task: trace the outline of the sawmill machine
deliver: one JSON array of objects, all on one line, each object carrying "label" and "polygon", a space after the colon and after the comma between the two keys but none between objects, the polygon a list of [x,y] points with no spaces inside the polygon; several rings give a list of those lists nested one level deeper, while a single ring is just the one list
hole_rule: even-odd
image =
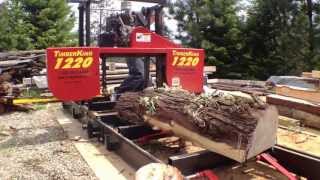
[{"label": "sawmill machine", "polygon": [[[158,5],[156,6],[144,9],[140,12],[124,12],[119,14],[115,14],[107,18],[107,24],[105,32],[99,35],[98,40],[99,47],[84,47],[50,48],[47,49],[47,63],[49,88],[58,99],[65,101],[80,101],[89,100],[99,95],[103,95],[107,86],[106,62],[109,57],[144,57],[145,67],[145,82],[149,82],[149,73],[150,57],[156,58],[156,87],[162,87],[165,83],[169,86],[178,86],[186,90],[197,93],[201,93],[203,89],[204,49],[184,48],[172,42],[159,34],[163,34],[162,10],[162,6]],[[150,31],[149,28],[154,21],[155,27],[155,32]]]},{"label": "sawmill machine", "polygon": [[[106,64],[110,58],[117,57],[121,57],[126,58],[131,57],[144,59],[145,80],[145,88],[149,82],[150,66],[150,61],[155,60],[156,73],[155,77],[156,81],[154,86],[158,88],[166,85],[170,87],[179,87],[190,92],[198,94],[203,92],[204,77],[203,74],[205,53],[203,49],[189,48],[185,48],[171,41],[163,36],[163,29],[162,4],[148,8],[145,8],[140,12],[123,11],[106,17],[106,25],[103,31],[98,37],[98,46],[90,46],[90,33],[87,31],[86,36],[86,48],[84,45],[83,21],[79,23],[79,47],[69,47],[47,48],[47,68],[48,84],[49,88],[55,97],[64,102],[71,102],[80,111],[76,113],[72,113],[88,119],[85,123],[89,137],[97,137],[103,141],[108,150],[113,150],[134,167],[138,168],[151,162],[160,162],[159,160],[135,144],[132,140],[144,140],[156,137],[160,137],[167,134],[153,130],[150,126],[144,125],[135,125],[122,121],[112,109],[117,102],[110,102],[110,95],[107,90],[108,84],[107,78],[108,76]],[[185,154],[169,158],[168,163],[173,166],[177,167],[185,175],[190,175],[209,168],[217,167],[222,164],[226,163],[230,163],[230,159],[207,150],[191,154]],[[288,159],[294,159],[300,162],[313,162],[294,156],[276,148],[277,152],[273,154],[278,158],[289,156],[284,161]],[[274,163],[277,168],[282,168],[280,171],[289,177],[293,176],[276,162]],[[294,167],[298,173],[301,167],[294,164],[289,164]],[[153,23],[155,27],[153,32],[150,28]],[[301,175],[305,171],[301,169]],[[87,26],[86,30],[91,30]],[[272,163],[274,160],[269,158]]]}]

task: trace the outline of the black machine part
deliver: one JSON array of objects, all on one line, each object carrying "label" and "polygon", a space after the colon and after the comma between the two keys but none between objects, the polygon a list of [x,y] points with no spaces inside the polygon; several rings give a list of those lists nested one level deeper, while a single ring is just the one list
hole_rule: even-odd
[{"label": "black machine part", "polygon": [[[98,43],[100,47],[128,47],[130,43],[130,35],[133,28],[138,26],[142,26],[150,29],[151,19],[154,16],[155,21],[156,25],[155,25],[157,33],[162,32],[162,13],[158,13],[162,11],[162,6],[156,6],[148,8],[143,8],[141,12],[131,12],[127,11],[123,13],[119,14],[113,15],[107,18],[107,25],[106,32],[101,34],[99,37],[99,41]],[[115,89],[116,94],[120,94],[129,91],[141,91],[150,84],[149,79],[149,73],[150,57],[142,58],[132,57],[127,58],[127,63],[129,70],[129,76],[119,87]],[[164,73],[160,73],[163,71],[163,63],[161,58],[157,57],[158,61],[157,66],[157,80],[160,76],[162,77]],[[102,70],[105,71],[106,69],[105,65],[106,57],[102,57]],[[102,79],[103,93],[106,89],[106,79],[104,78]],[[105,73],[103,73],[103,77],[105,78]]]}]

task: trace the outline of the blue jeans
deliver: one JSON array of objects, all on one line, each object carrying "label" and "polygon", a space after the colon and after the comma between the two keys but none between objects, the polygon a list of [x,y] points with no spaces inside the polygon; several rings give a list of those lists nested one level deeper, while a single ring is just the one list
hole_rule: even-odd
[{"label": "blue jeans", "polygon": [[141,91],[144,89],[145,83],[145,73],[144,62],[142,58],[130,57],[131,58],[127,58],[127,64],[129,71],[129,77],[124,80],[119,87],[115,89],[116,93],[119,94],[126,92],[134,92]]}]

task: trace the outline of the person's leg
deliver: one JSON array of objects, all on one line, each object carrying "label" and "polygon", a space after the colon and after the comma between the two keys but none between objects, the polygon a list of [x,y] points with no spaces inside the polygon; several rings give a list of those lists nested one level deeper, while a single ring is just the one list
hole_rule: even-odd
[{"label": "person's leg", "polygon": [[116,88],[116,93],[119,94],[126,92],[131,92],[142,91],[144,88],[144,62],[142,58],[128,58],[127,60],[127,64],[129,71],[129,77],[124,80],[119,87],[120,88]]},{"label": "person's leg", "polygon": [[140,74],[142,77],[143,79],[145,76],[144,67],[144,63],[143,58],[129,57],[131,58],[127,58],[127,63],[129,71],[129,75],[135,75]]}]

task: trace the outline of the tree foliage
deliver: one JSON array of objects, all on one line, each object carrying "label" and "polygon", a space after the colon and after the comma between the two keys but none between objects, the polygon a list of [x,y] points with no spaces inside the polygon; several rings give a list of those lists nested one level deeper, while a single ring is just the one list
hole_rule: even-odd
[{"label": "tree foliage", "polygon": [[0,20],[0,50],[9,50],[16,49],[20,50],[31,49],[41,49],[53,46],[66,46],[73,42],[71,31],[74,25],[74,18],[68,5],[65,0],[9,0],[2,5]]},{"label": "tree foliage", "polygon": [[29,23],[25,21],[25,16],[21,10],[21,5],[17,2],[8,2],[8,4],[6,4],[2,5],[0,13],[0,51],[3,50],[19,49],[23,50],[35,48],[32,42],[32,40],[29,35],[33,30],[33,26]]},{"label": "tree foliage", "polygon": [[240,1],[234,0],[178,0],[170,7],[170,12],[177,21],[179,25],[178,29],[179,33],[177,37],[184,45],[202,48],[206,49],[206,63],[212,65],[216,65],[218,70],[217,77],[230,78],[241,78],[260,79],[264,80],[273,75],[298,75],[302,72],[311,70],[320,65],[320,0],[253,0],[250,5],[244,18],[239,15],[239,7]]},{"label": "tree foliage", "polygon": [[185,1],[179,0],[170,8],[170,12],[178,22],[178,34],[177,38],[181,40],[183,44],[193,47],[204,48],[206,52],[207,59],[206,63],[210,65],[215,65],[219,67],[218,75],[228,77],[238,75],[234,72],[228,70],[236,67],[239,62],[239,58],[243,44],[241,38],[241,32],[239,28],[239,21],[236,14],[236,0],[216,0],[212,1],[190,0]]}]

